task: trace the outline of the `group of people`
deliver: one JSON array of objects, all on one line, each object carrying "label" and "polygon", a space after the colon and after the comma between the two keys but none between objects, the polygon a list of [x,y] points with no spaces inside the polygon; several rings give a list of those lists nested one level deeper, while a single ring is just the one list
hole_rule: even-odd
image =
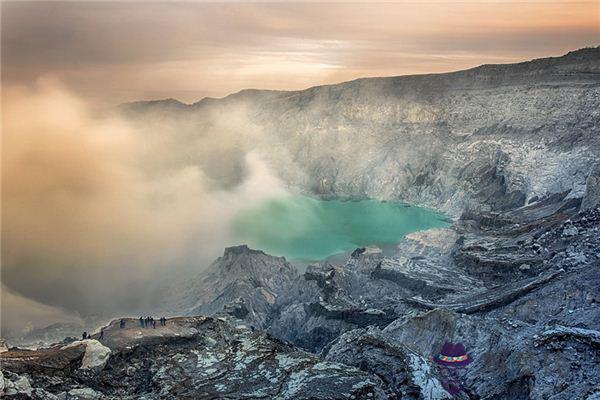
[{"label": "group of people", "polygon": [[[154,318],[150,316],[145,316],[147,317],[140,317],[139,319],[140,323],[140,327],[147,328],[151,326],[155,329],[156,329],[156,320],[154,320]],[[164,317],[162,317],[158,320],[161,326],[166,326],[166,321],[168,320]]]},{"label": "group of people", "polygon": [[[150,316],[140,317],[139,319],[141,327],[147,328],[152,326],[156,330],[156,320]],[[119,329],[125,329],[126,325],[126,319],[120,319],[119,324]],[[82,337],[83,340],[88,339],[92,339],[92,335],[87,333],[88,332],[83,332]],[[166,326],[167,318],[163,317],[159,319],[160,326]],[[104,333],[105,327],[101,327],[98,340],[104,339]]]}]

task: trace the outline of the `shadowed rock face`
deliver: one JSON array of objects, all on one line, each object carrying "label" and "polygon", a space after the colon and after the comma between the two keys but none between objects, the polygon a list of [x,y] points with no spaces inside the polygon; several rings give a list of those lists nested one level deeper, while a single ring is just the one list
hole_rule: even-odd
[{"label": "shadowed rock face", "polygon": [[271,318],[278,297],[289,290],[297,274],[297,270],[282,257],[276,257],[268,255],[261,251],[251,250],[246,245],[226,248],[224,255],[218,259],[205,271],[196,278],[183,285],[179,285],[170,292],[176,293],[174,298],[166,301],[170,306],[169,313],[178,312],[187,315],[210,314],[225,312],[237,318],[242,318],[258,328],[265,328]]},{"label": "shadowed rock face", "polygon": [[101,342],[112,351],[104,368],[80,369],[88,347],[78,344],[65,349],[63,344],[33,353],[15,349],[0,354],[3,361],[4,393],[17,398],[52,398],[49,394],[69,393],[70,398],[268,398],[447,399],[431,359],[446,341],[463,342],[474,361],[465,371],[465,389],[457,399],[598,399],[600,316],[600,200],[597,165],[600,161],[600,48],[575,51],[565,56],[512,65],[486,66],[450,74],[368,79],[292,92],[244,91],[219,100],[204,100],[191,106],[174,103],[138,103],[127,107],[131,115],[169,119],[180,129],[209,129],[223,115],[241,108],[261,133],[252,142],[290,185],[323,197],[397,199],[432,205],[456,217],[453,227],[409,234],[391,255],[359,249],[341,264],[317,263],[300,275],[285,259],[241,246],[228,249],[207,271],[175,290],[179,295],[166,301],[173,312],[221,316],[178,318],[155,330],[138,328],[138,322],[129,319],[123,331],[112,323]]},{"label": "shadowed rock face", "polygon": [[593,168],[586,181],[586,192],[583,199],[582,204],[582,209],[592,209],[600,206],[600,163]]}]

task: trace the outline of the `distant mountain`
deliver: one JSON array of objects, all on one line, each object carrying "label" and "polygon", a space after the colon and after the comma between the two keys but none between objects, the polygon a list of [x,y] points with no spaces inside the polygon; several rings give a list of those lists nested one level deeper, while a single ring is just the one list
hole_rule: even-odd
[{"label": "distant mountain", "polygon": [[447,87],[451,86],[460,87],[497,87],[504,84],[511,85],[518,83],[530,84],[536,81],[542,82],[555,81],[568,81],[597,82],[597,76],[600,72],[598,61],[600,57],[600,46],[579,49],[558,57],[541,58],[512,64],[486,64],[469,69],[454,72],[385,77],[361,78],[352,81],[335,84],[318,86],[296,91],[245,89],[220,99],[208,97],[189,105],[172,98],[161,100],[140,101],[125,103],[121,106],[125,111],[140,112],[149,111],[160,106],[183,109],[190,108],[200,108],[207,105],[241,99],[250,99],[260,102],[286,98],[292,95],[309,93],[327,88],[344,88],[365,81],[373,82],[378,81],[415,81],[440,83],[445,82]]}]

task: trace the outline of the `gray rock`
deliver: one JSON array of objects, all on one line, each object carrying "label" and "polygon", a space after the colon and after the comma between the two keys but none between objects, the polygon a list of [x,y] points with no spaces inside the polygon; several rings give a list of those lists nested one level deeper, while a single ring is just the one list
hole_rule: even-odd
[{"label": "gray rock", "polygon": [[[203,317],[169,318],[167,326],[154,329],[137,328],[133,319],[127,320],[128,329],[120,329],[116,320],[104,330],[112,353],[105,368],[99,372],[77,368],[78,359],[72,359],[68,348],[44,349],[25,353],[14,350],[0,354],[4,369],[29,372],[36,386],[57,395],[67,391],[67,397],[80,399],[123,398],[139,399],[162,398],[166,399],[215,397],[291,399],[335,399],[362,398],[385,399],[381,380],[358,369],[337,363],[323,360],[263,333],[216,318]],[[41,359],[53,363],[47,367],[38,364]],[[14,384],[24,392],[25,385]],[[60,364],[54,360],[63,360],[62,368],[58,368]],[[133,375],[130,368],[138,365]]]},{"label": "gray rock", "polygon": [[600,164],[597,164],[592,170],[588,177],[586,181],[586,191],[582,203],[581,208],[584,210],[592,209],[600,206]]},{"label": "gray rock", "polygon": [[75,400],[98,400],[103,396],[90,388],[75,388],[77,389],[72,389],[68,391],[68,396],[67,398]]},{"label": "gray rock", "polygon": [[22,376],[7,370],[2,369],[5,371],[0,372],[0,379],[2,382],[0,389],[0,394],[2,394],[2,397],[25,398],[32,396],[33,390],[30,381],[26,376]]},{"label": "gray rock", "polygon": [[[233,114],[242,116],[246,129],[233,132],[235,146],[218,162],[210,162],[198,157],[204,171],[226,186],[242,181],[244,172],[243,153],[249,149],[257,152],[292,187],[327,198],[400,200],[432,206],[458,218],[467,206],[483,207],[493,211],[504,211],[523,206],[528,199],[569,191],[574,199],[583,197],[590,169],[598,163],[600,117],[596,109],[600,98],[599,48],[587,48],[563,56],[510,65],[489,65],[448,74],[360,79],[335,85],[326,85],[293,92],[245,90],[218,100],[205,99],[191,105],[173,105],[173,101],[138,103],[126,107],[126,114],[142,125],[159,121],[173,129],[164,131],[176,143],[190,143],[200,130],[205,135],[221,136],[224,118]],[[223,170],[236,172],[233,177],[223,178]]]},{"label": "gray rock", "polygon": [[355,366],[381,378],[385,385],[387,398],[418,399],[447,399],[452,398],[443,388],[434,373],[435,369],[431,362],[403,345],[396,343],[392,339],[376,328],[353,330],[342,335],[327,348],[325,359]]},{"label": "gray rock", "polygon": [[522,264],[519,268],[519,270],[523,272],[527,272],[527,271],[531,270],[531,265],[527,264]]},{"label": "gray rock", "polygon": [[578,234],[578,230],[576,227],[572,226],[568,226],[563,229],[562,235],[565,236],[569,237],[570,236],[575,236]]},{"label": "gray rock", "polygon": [[263,328],[274,312],[277,298],[287,291],[297,275],[296,268],[289,263],[282,257],[276,257],[268,255],[261,251],[249,249],[246,245],[226,248],[224,255],[215,261],[207,270],[202,272],[194,279],[190,279],[184,284],[179,284],[169,292],[175,293],[175,297],[165,301],[169,306],[169,313],[181,313],[185,315],[210,314],[224,313],[246,321],[257,327]]}]

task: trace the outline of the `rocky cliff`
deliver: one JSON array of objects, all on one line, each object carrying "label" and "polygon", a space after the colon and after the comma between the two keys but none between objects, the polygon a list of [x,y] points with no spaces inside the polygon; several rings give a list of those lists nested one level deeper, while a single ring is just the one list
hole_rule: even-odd
[{"label": "rocky cliff", "polygon": [[167,311],[186,315],[213,314],[222,312],[247,321],[257,328],[265,328],[269,325],[273,310],[279,297],[289,291],[297,275],[296,269],[282,257],[274,257],[243,245],[224,249],[224,255],[216,260],[207,270],[200,273],[197,277],[183,284],[179,283],[172,291],[175,295],[164,301],[168,304]]},{"label": "rocky cliff", "polygon": [[[222,182],[236,182],[243,178],[243,151],[257,151],[291,187],[328,198],[368,198],[405,201],[432,206],[458,217],[466,207],[482,207],[496,211],[523,206],[530,200],[569,190],[572,196],[581,197],[591,168],[597,163],[600,146],[599,134],[600,124],[600,48],[586,48],[558,57],[505,65],[487,65],[455,73],[363,79],[291,92],[247,90],[219,99],[204,99],[190,106],[172,101],[132,103],[123,107],[138,123],[161,127],[161,134],[189,144],[199,137],[220,137],[224,140],[212,156],[198,161],[206,172]],[[227,158],[217,163],[213,157]]]},{"label": "rocky cliff", "polygon": [[[454,397],[465,399],[600,399],[600,308],[600,202],[598,176],[600,157],[600,48],[573,51],[565,56],[510,65],[485,66],[449,74],[367,79],[293,92],[243,91],[220,100],[206,99],[189,106],[174,101],[130,104],[124,108],[142,124],[161,122],[185,135],[216,133],[223,115],[242,115],[247,129],[237,132],[239,149],[252,144],[291,187],[325,197],[396,199],[431,205],[455,216],[454,226],[407,235],[391,256],[369,249],[357,249],[346,261],[334,264],[316,263],[300,273],[284,259],[242,246],[230,248],[209,269],[178,289],[178,294],[168,301],[172,310],[191,316],[171,319],[164,328],[143,329],[132,319],[120,330],[113,321],[98,344],[74,342],[32,352],[12,348],[0,355],[4,373],[3,394],[17,398],[246,398],[334,399],[338,398],[439,399],[449,398],[433,358],[446,341],[463,343],[474,362],[465,369],[464,390]],[[228,151],[230,165],[241,162],[236,151]],[[232,185],[241,177],[227,175]],[[208,165],[207,174],[219,174]]]}]

